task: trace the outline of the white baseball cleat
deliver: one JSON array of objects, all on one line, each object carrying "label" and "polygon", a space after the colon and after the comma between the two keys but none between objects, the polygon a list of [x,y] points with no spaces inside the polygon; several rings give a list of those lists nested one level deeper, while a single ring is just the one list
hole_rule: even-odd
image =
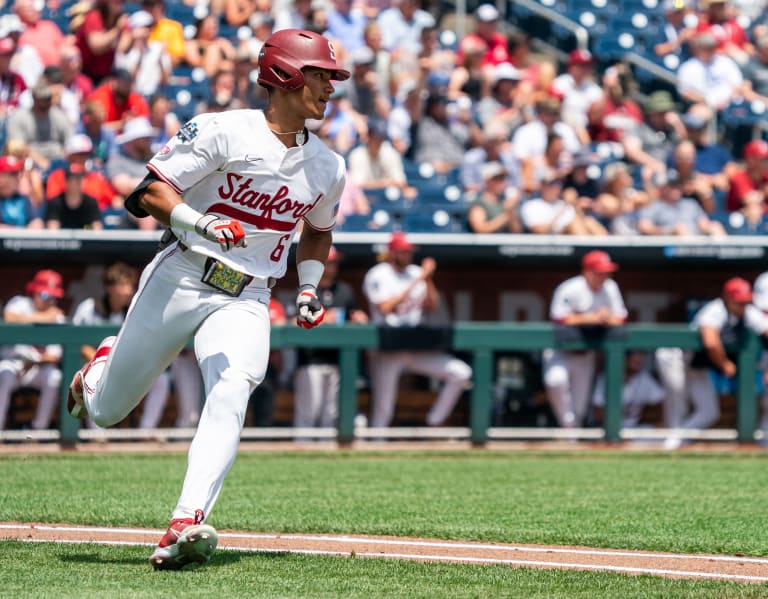
[{"label": "white baseball cleat", "polygon": [[150,562],[156,570],[180,570],[192,564],[201,565],[207,563],[217,547],[218,535],[213,527],[203,524],[195,524],[195,519],[172,519],[170,526],[157,547],[149,559]]}]

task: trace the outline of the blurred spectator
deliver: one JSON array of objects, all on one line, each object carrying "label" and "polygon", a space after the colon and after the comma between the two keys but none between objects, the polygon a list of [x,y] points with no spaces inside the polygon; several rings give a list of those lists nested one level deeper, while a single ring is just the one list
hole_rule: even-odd
[{"label": "blurred spectator", "polygon": [[374,19],[367,23],[364,29],[364,44],[374,52],[374,62],[372,67],[378,78],[381,89],[391,98],[396,94],[397,90],[394,77],[392,75],[392,64],[390,52],[383,48],[381,27]]},{"label": "blurred spectator", "polygon": [[682,122],[685,126],[688,137],[695,147],[695,170],[703,176],[712,188],[727,191],[729,174],[735,167],[731,153],[715,135],[713,114],[710,108],[702,106],[692,106],[682,118]]},{"label": "blurred spectator", "polygon": [[105,127],[105,122],[107,111],[104,105],[96,101],[88,101],[84,104],[82,121],[76,132],[86,136],[90,139],[92,148],[90,155],[94,168],[103,169],[108,158],[118,150],[115,142],[116,130]]},{"label": "blurred spectator", "polygon": [[157,152],[177,133],[181,126],[181,123],[174,113],[170,111],[171,105],[170,101],[164,94],[156,94],[150,98],[149,103],[150,112],[149,119],[152,126],[157,132],[157,134],[151,143],[151,147],[153,154]]},{"label": "blurred spectator", "polygon": [[[563,195],[573,194],[577,201],[581,202],[585,200],[591,201],[597,199],[602,190],[600,175],[599,156],[587,150],[581,150],[570,158],[570,169],[564,177],[563,186]],[[603,176],[602,185],[605,185],[605,181],[608,177],[609,163],[602,172]]]},{"label": "blurred spectator", "polygon": [[755,192],[764,197],[768,188],[768,143],[761,139],[755,139],[744,145],[743,152],[744,163],[742,167],[736,169],[730,174],[728,194],[726,204],[726,211],[731,212],[739,210],[744,204],[746,196]]},{"label": "blurred spectator", "polygon": [[483,42],[472,37],[467,37],[461,41],[459,54],[455,67],[451,72],[447,91],[449,98],[455,99],[461,95],[468,95],[478,106],[481,99],[488,95],[490,82],[490,73],[496,71],[483,65],[483,59],[486,46]]},{"label": "blurred spectator", "polygon": [[[339,363],[339,349],[306,348],[298,348],[297,366],[294,376],[294,427],[335,427],[338,419],[338,399],[340,382]],[[359,309],[353,288],[346,282],[339,278],[340,263],[343,257],[333,246],[329,252],[324,273],[317,290],[317,295],[326,310],[323,325],[342,326],[347,323],[356,324],[364,324],[368,322],[367,314]]]},{"label": "blurred spectator", "polygon": [[[637,350],[631,350],[626,353],[625,372],[622,390],[623,420],[622,428],[632,428],[640,425],[643,412],[646,406],[662,404],[666,398],[665,390],[649,370],[646,364],[647,353]],[[602,413],[605,406],[605,374],[601,372],[596,378],[592,400],[592,405]],[[599,422],[605,419],[598,418]]]},{"label": "blurred spectator", "polygon": [[371,48],[364,46],[352,52],[351,57],[353,65],[351,78],[345,85],[348,92],[349,101],[352,107],[357,113],[370,117],[378,116],[385,119],[389,114],[390,106],[387,90],[382,85],[377,73],[374,69],[375,55]]},{"label": "blurred spectator", "polygon": [[712,178],[699,172],[696,168],[696,149],[691,141],[685,140],[678,143],[672,156],[671,168],[675,170],[680,180],[683,196],[695,199],[707,214],[714,214],[718,208],[715,196],[715,189],[712,183]]},{"label": "blurred spectator", "polygon": [[665,174],[656,176],[655,184],[658,189],[659,197],[656,201],[641,210],[639,215],[638,230],[645,235],[664,235],[687,236],[705,235],[718,237],[726,234],[724,229],[720,223],[710,219],[697,201],[691,198],[683,196],[682,180],[676,170],[670,170]]},{"label": "blurred spectator", "polygon": [[165,11],[165,4],[164,0],[142,0],[141,6],[145,11],[149,12],[153,19],[154,24],[149,37],[149,42],[158,42],[162,43],[165,50],[170,58],[172,65],[176,66],[184,60],[186,55],[186,44],[182,24],[177,21],[167,17]]},{"label": "blurred spectator", "polygon": [[50,200],[65,193],[67,186],[67,173],[82,170],[81,188],[83,193],[96,199],[100,210],[107,210],[119,199],[122,207],[122,202],[100,169],[95,171],[91,157],[93,147],[89,137],[83,134],[75,134],[68,139],[65,146],[66,158],[68,165],[51,171],[46,179],[45,198]]},{"label": "blurred spectator", "polygon": [[421,0],[398,0],[393,6],[382,11],[376,19],[381,29],[383,47],[393,53],[393,60],[398,62],[404,54],[418,55],[421,48],[421,30],[426,27],[432,27],[436,25],[434,17],[421,7]]},{"label": "blurred spectator", "polygon": [[[81,117],[80,110],[80,101],[77,95],[65,86],[63,72],[61,68],[57,66],[51,66],[45,68],[41,76],[38,80],[36,87],[45,83],[49,85],[52,95],[52,105],[61,109],[66,115],[73,127],[79,122]],[[21,95],[19,99],[19,106],[26,109],[32,108],[33,102],[32,89],[27,89]]]},{"label": "blurred spectator", "polygon": [[501,122],[511,130],[515,129],[524,122],[522,101],[519,84],[523,75],[513,66],[508,63],[501,63],[489,71],[491,78],[490,94],[482,98],[476,105],[475,111],[480,125],[484,127],[493,122]]},{"label": "blurred spectator", "polygon": [[503,122],[493,121],[483,129],[483,143],[466,151],[462,161],[460,176],[461,183],[465,191],[472,194],[482,189],[485,183],[482,173],[482,167],[486,162],[497,161],[501,162],[507,175],[508,185],[519,189],[521,185],[520,165],[514,154],[510,140],[510,129]]},{"label": "blurred spectator", "polygon": [[0,39],[0,118],[4,118],[18,106],[19,98],[27,86],[22,76],[11,69],[11,59],[14,53],[16,47],[14,41],[8,37]]},{"label": "blurred spectator", "polygon": [[729,57],[737,63],[742,65],[746,63],[750,56],[754,55],[754,49],[747,34],[739,23],[738,15],[731,11],[728,0],[700,0],[699,4],[702,11],[696,29],[698,35],[704,32],[711,34],[715,39],[718,52]]},{"label": "blurred spectator", "polygon": [[562,137],[557,132],[553,132],[548,135],[546,147],[543,155],[537,158],[534,165],[533,175],[534,179],[533,188],[540,189],[542,182],[549,179],[556,178],[564,178],[570,171],[572,167],[572,156],[566,152]]},{"label": "blurred spectator", "polygon": [[51,20],[42,19],[40,5],[33,0],[15,0],[13,4],[13,10],[24,26],[24,30],[19,39],[19,44],[34,47],[38,54],[44,66],[54,66],[59,64],[59,54],[65,38],[58,26]]},{"label": "blurred spectator", "polygon": [[397,152],[387,139],[386,122],[380,119],[371,119],[368,124],[368,136],[367,143],[358,145],[349,154],[347,162],[352,181],[364,190],[371,189],[385,189],[389,187],[395,187],[403,191],[408,187],[401,154]]},{"label": "blurred spectator", "polygon": [[741,206],[738,210],[729,213],[726,222],[726,231],[728,235],[762,236],[768,234],[768,205],[766,205],[766,199],[763,191],[754,190],[745,194]]},{"label": "blurred spectator", "polygon": [[[36,431],[49,428],[54,411],[58,403],[62,374],[60,366],[63,348],[59,345],[36,346],[19,344],[0,348],[0,352],[3,358],[0,362],[0,430],[4,428],[11,397],[14,390],[21,386],[37,388],[40,394],[35,415],[30,427]],[[27,285],[25,294],[12,297],[5,306],[2,318],[8,323],[33,323],[60,324],[65,322],[65,316],[56,302],[64,296],[61,274],[52,270],[39,270]]]},{"label": "blurred spectator", "polygon": [[484,181],[484,186],[480,194],[469,206],[467,217],[470,231],[477,233],[522,233],[523,229],[519,214],[520,194],[518,190],[510,185],[507,172],[503,164],[497,161],[488,161],[482,167],[482,173]]},{"label": "blurred spectator", "polygon": [[83,178],[85,171],[83,166],[75,163],[67,166],[65,176],[65,191],[47,201],[45,220],[47,229],[83,229],[100,230],[104,228],[98,201],[92,196],[85,193],[82,188]]},{"label": "blurred spectator", "polygon": [[226,24],[233,27],[239,27],[245,25],[248,21],[249,17],[255,14],[259,14],[260,4],[264,4],[256,0],[224,0],[223,19]]},{"label": "blurred spectator", "polygon": [[1,156],[0,161],[0,228],[19,228],[42,229],[44,225],[40,208],[35,207],[29,197],[19,192],[20,174],[24,167],[23,161],[11,156]]},{"label": "blurred spectator", "polygon": [[573,204],[566,202],[563,198],[563,179],[555,175],[550,175],[542,181],[541,195],[524,201],[521,206],[520,212],[523,225],[526,232],[536,234],[604,235],[608,235],[606,229],[592,216],[585,214],[581,205],[577,203]]},{"label": "blurred spectator", "polygon": [[353,0],[333,0],[327,14],[327,29],[325,33],[340,44],[347,52],[352,53],[359,49],[365,47],[364,34],[367,18],[361,9],[353,4]]},{"label": "blurred spectator", "polygon": [[269,14],[260,12],[254,12],[250,17],[248,21],[252,35],[240,42],[240,50],[246,49],[252,66],[255,67],[258,65],[258,56],[265,40],[272,34],[274,25],[274,20]]},{"label": "blurred spectator", "polygon": [[662,58],[669,55],[674,55],[678,57],[678,64],[688,58],[690,54],[688,43],[695,34],[695,27],[689,26],[690,18],[696,19],[692,0],[663,0],[662,5],[665,21],[658,31],[658,36],[652,40],[651,46],[655,55]]},{"label": "blurred spectator", "polygon": [[603,78],[603,91],[601,98],[591,104],[588,109],[588,129],[589,137],[592,142],[614,144],[619,147],[618,156],[623,150],[623,143],[626,136],[637,129],[643,121],[643,113],[640,107],[631,97],[637,87],[628,66],[621,64],[616,64],[606,69]]},{"label": "blurred spectator", "polygon": [[[117,193],[124,197],[128,196],[147,174],[146,164],[152,156],[151,143],[157,132],[146,117],[140,117],[127,121],[124,131],[116,140],[121,150],[110,157],[106,165],[106,175]],[[152,217],[137,219],[131,218],[131,222],[135,222],[137,227],[142,230],[155,230],[158,226],[157,221]]]},{"label": "blurred spectator", "polygon": [[343,155],[347,154],[357,143],[365,127],[365,119],[354,110],[348,100],[346,86],[337,84],[334,91],[329,97],[324,120],[320,123],[316,133],[325,143],[335,151]]},{"label": "blurred spectator", "polygon": [[347,169],[345,187],[341,195],[339,203],[339,208],[336,219],[338,225],[342,225],[347,215],[354,214],[358,214],[365,215],[370,214],[371,210],[369,200],[363,191],[354,181],[351,173]]},{"label": "blurred spectator", "polygon": [[419,163],[430,163],[438,173],[444,173],[461,166],[468,139],[463,129],[450,121],[447,107],[448,101],[446,96],[434,94],[427,98],[423,116],[418,122],[414,139],[413,159]]},{"label": "blurred spectator", "polygon": [[29,198],[36,209],[41,209],[45,200],[43,176],[43,172],[39,165],[30,157],[29,149],[28,145],[21,141],[15,140],[9,140],[6,144],[4,154],[9,157],[13,157],[22,163],[23,167],[19,175],[19,180],[18,193]]},{"label": "blurred spectator", "polygon": [[83,65],[82,70],[97,86],[112,72],[115,53],[119,40],[125,29],[129,15],[125,13],[123,0],[95,0],[93,7],[86,15],[82,24],[77,31],[75,42],[80,51]]},{"label": "blurred spectator", "polygon": [[76,46],[69,44],[65,44],[60,51],[60,60],[59,65],[62,71],[63,85],[78,98],[78,105],[82,105],[86,98],[92,93],[94,86],[90,78],[82,73],[82,62],[80,51]]},{"label": "blurred spectator", "polygon": [[[625,323],[628,315],[619,286],[611,277],[619,268],[605,251],[593,250],[583,256],[581,262],[581,274],[563,281],[555,289],[550,306],[549,316],[565,337],[577,340],[608,335],[610,330]],[[543,378],[549,402],[560,426],[564,428],[577,428],[584,425],[590,401],[597,356],[594,350],[578,351],[565,351],[557,349],[546,349],[543,353]]]},{"label": "blurred spectator", "polygon": [[693,56],[681,64],[677,72],[677,90],[680,96],[684,101],[694,104],[701,104],[709,106],[718,111],[725,109],[740,91],[743,83],[743,77],[737,63],[727,56],[716,52],[717,40],[709,31],[696,34],[692,41],[692,52]]},{"label": "blurred spectator", "polygon": [[677,104],[673,100],[671,93],[665,90],[659,90],[650,94],[645,105],[645,115],[643,121],[637,124],[634,128],[627,130],[621,140],[625,159],[629,162],[639,165],[643,170],[644,178],[666,170],[666,161],[673,152],[676,143],[688,135],[680,117]]},{"label": "blurred spectator", "polygon": [[[665,423],[667,428],[706,429],[715,424],[720,416],[719,399],[710,373],[710,369],[731,380],[737,373],[736,354],[728,352],[726,346],[737,343],[746,328],[763,337],[768,331],[768,321],[763,313],[751,303],[753,295],[750,283],[742,278],[735,277],[725,281],[720,298],[709,301],[694,315],[691,326],[700,332],[703,349],[696,352],[684,351],[679,348],[659,348],[656,352],[657,372],[666,390],[668,399],[665,405]],[[673,436],[664,444],[670,450],[679,447],[683,441]],[[689,410],[689,398],[692,403]]]},{"label": "blurred spectator", "polygon": [[560,120],[561,101],[553,95],[536,102],[536,118],[518,128],[514,133],[512,139],[512,146],[520,163],[524,188],[526,192],[538,192],[537,184],[536,167],[541,161],[545,153],[550,135],[555,132],[563,141],[564,150],[573,156],[582,146],[574,129]]},{"label": "blurred spectator", "polygon": [[510,56],[508,52],[507,39],[503,33],[499,32],[498,27],[500,16],[496,7],[492,4],[480,4],[475,11],[475,29],[460,41],[457,59],[458,63],[463,62],[465,46],[464,42],[471,40],[482,45],[483,49],[482,61],[483,65],[496,66],[500,64],[510,62]]},{"label": "blurred spectator", "polygon": [[626,163],[620,162],[614,162],[606,165],[603,172],[602,183],[600,191],[601,196],[611,196],[617,202],[629,202],[636,208],[642,208],[649,204],[651,199],[647,191],[636,188],[634,179],[631,173],[630,167]]},{"label": "blurred spectator", "polygon": [[193,67],[201,67],[209,78],[223,70],[232,70],[234,66],[235,48],[229,40],[220,36],[217,18],[210,14],[195,22],[195,37],[186,41],[186,63]]},{"label": "blurred spectator", "polygon": [[388,244],[385,260],[371,268],[365,275],[363,289],[370,306],[371,319],[375,325],[388,329],[400,329],[402,340],[392,343],[395,347],[372,351],[369,362],[372,387],[372,407],[370,423],[373,427],[390,426],[395,413],[398,382],[402,371],[417,373],[444,381],[444,385],[426,417],[427,426],[439,426],[448,418],[472,374],[470,366],[448,353],[419,346],[420,339],[411,339],[407,329],[421,325],[425,314],[438,309],[439,295],[433,279],[436,263],[432,257],[424,258],[419,266],[412,262],[415,248],[401,231],[392,235]]},{"label": "blurred spectator", "polygon": [[87,98],[87,102],[98,102],[103,106],[105,113],[103,126],[118,132],[122,130],[128,119],[139,117],[149,117],[149,108],[147,102],[140,94],[133,90],[134,78],[130,71],[120,68],[116,68],[112,72],[108,80],[103,83]]},{"label": "blurred spectator", "polygon": [[46,168],[51,160],[63,159],[65,142],[72,134],[73,127],[66,115],[59,107],[52,105],[53,99],[52,89],[47,83],[41,82],[32,89],[33,103],[31,109],[18,108],[9,117],[7,123],[7,138],[21,141],[29,146],[30,155],[42,168]]},{"label": "blurred spectator", "polygon": [[285,29],[306,29],[312,26],[313,12],[312,0],[290,0],[281,3],[273,12],[274,18],[274,31],[276,32]]},{"label": "blurred spectator", "polygon": [[14,12],[0,16],[0,38],[8,37],[14,43],[14,52],[10,64],[11,70],[19,74],[24,80],[27,87],[33,87],[37,82],[45,66],[38,52],[33,46],[20,43],[21,34],[26,30],[25,26]]},{"label": "blurred spectator", "polygon": [[243,108],[237,95],[237,84],[235,70],[226,69],[218,71],[210,80],[210,88],[209,95],[206,101],[199,104],[196,110],[197,114],[204,112],[220,112],[226,110]]},{"label": "blurred spectator", "polygon": [[756,38],[756,53],[746,64],[742,66],[743,80],[743,84],[740,91],[745,100],[749,102],[758,101],[768,104],[768,30],[764,33]]},{"label": "blurred spectator", "polygon": [[424,106],[424,100],[426,92],[423,80],[404,80],[399,87],[395,99],[395,104],[390,113],[388,120],[388,132],[390,140],[395,148],[408,159],[413,159],[413,133],[422,117]]},{"label": "blurred spectator", "polygon": [[[768,442],[768,354],[763,350],[758,367],[763,374],[763,392],[760,400],[761,412],[762,412],[759,427],[763,431],[764,437],[761,441],[761,446],[765,447]],[[753,287],[753,305],[757,308],[768,318],[768,273],[763,272],[755,279]]]},{"label": "blurred spectator", "polygon": [[[578,135],[581,143],[586,144],[590,141],[587,131],[589,107],[603,98],[603,89],[594,81],[594,56],[587,50],[575,49],[568,55],[567,72],[556,77],[553,83],[553,90],[563,98],[561,116],[563,122],[571,126]],[[619,78],[616,73],[614,79]],[[610,79],[609,71],[609,82],[614,83]]]},{"label": "blurred spectator", "polygon": [[162,42],[150,41],[150,33],[155,20],[150,13],[142,9],[131,14],[128,22],[129,34],[122,36],[116,51],[114,64],[116,68],[126,70],[131,73],[134,82],[133,90],[146,97],[156,93],[159,87],[166,85],[171,74],[172,66],[171,59]]}]

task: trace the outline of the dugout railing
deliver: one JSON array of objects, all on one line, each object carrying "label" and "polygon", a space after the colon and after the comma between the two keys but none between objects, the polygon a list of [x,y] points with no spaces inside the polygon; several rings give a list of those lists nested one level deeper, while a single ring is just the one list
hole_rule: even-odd
[{"label": "dugout railing", "polygon": [[[472,355],[473,377],[469,410],[469,436],[474,445],[483,445],[489,440],[494,384],[494,357],[498,352],[535,351],[553,347],[573,350],[596,349],[603,352],[605,372],[605,407],[602,439],[612,442],[620,441],[623,411],[621,397],[627,352],[631,350],[653,350],[660,347],[678,347],[691,350],[701,349],[700,335],[684,324],[628,324],[620,334],[603,338],[564,339],[557,335],[556,327],[549,323],[525,322],[457,322],[452,327],[451,344],[454,350]],[[340,352],[341,383],[336,438],[341,445],[355,441],[355,420],[358,404],[357,388],[359,352],[379,346],[379,331],[372,325],[346,325],[338,327],[319,327],[309,331],[293,326],[273,327],[271,340],[273,349],[297,347],[337,348]],[[81,364],[80,348],[84,344],[93,344],[116,331],[115,326],[27,325],[2,323],[0,327],[0,346],[21,343],[34,345],[59,344],[63,346],[62,368],[65,381],[69,381]],[[757,387],[755,379],[761,342],[757,336],[747,333],[738,346],[727,348],[738,355],[736,439],[743,443],[754,442],[758,417]],[[59,441],[64,444],[75,443],[79,437],[79,423],[67,415],[60,418]],[[62,385],[60,408],[62,416],[66,413],[66,385]]]}]

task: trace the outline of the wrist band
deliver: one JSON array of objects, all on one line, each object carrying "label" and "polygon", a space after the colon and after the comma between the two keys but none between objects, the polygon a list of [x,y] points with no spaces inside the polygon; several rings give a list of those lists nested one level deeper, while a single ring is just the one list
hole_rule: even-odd
[{"label": "wrist band", "polygon": [[298,263],[297,267],[299,286],[303,287],[307,285],[316,289],[318,286],[324,271],[324,264],[318,260],[305,260]]},{"label": "wrist band", "polygon": [[170,226],[177,228],[192,231],[196,231],[196,223],[204,216],[196,210],[185,203],[178,203],[172,210],[170,214]]}]

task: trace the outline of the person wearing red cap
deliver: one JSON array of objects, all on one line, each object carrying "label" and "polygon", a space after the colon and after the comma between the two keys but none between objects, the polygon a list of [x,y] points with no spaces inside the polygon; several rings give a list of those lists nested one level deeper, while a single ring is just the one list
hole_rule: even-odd
[{"label": "person wearing red cap", "polygon": [[[413,263],[415,247],[402,232],[394,232],[390,238],[384,260],[370,269],[364,278],[363,291],[369,303],[372,322],[387,329],[401,329],[403,341],[408,337],[408,330],[423,324],[425,313],[435,311],[439,305],[439,295],[433,279],[436,266],[435,258],[425,257],[419,266]],[[385,427],[391,424],[395,411],[398,382],[402,372],[407,371],[435,378],[445,383],[426,417],[427,426],[438,426],[448,418],[472,374],[471,367],[458,358],[439,350],[410,349],[402,348],[371,351],[370,368],[372,388],[372,406],[370,424],[374,427]]]},{"label": "person wearing red cap", "polygon": [[[33,430],[49,429],[54,410],[57,406],[62,375],[59,365],[62,357],[62,347],[58,345],[37,346],[29,345],[15,345],[0,347],[0,424],[0,430],[4,429],[11,396],[18,387],[26,386],[38,389],[40,393],[34,418],[30,425]],[[13,296],[4,307],[3,318],[7,323],[64,323],[66,319],[62,310],[56,303],[65,295],[61,274],[52,270],[39,270],[27,284],[26,293]]]},{"label": "person wearing red cap", "polygon": [[45,227],[40,209],[34,205],[28,196],[19,193],[20,177],[24,164],[18,159],[12,156],[1,156],[0,161],[0,228],[21,228],[40,229]]},{"label": "person wearing red cap", "polygon": [[[720,297],[704,304],[693,316],[691,327],[700,332],[703,349],[696,352],[684,351],[679,348],[659,348],[656,352],[657,371],[667,391],[668,400],[664,416],[666,428],[705,429],[715,424],[720,416],[719,398],[710,371],[733,382],[737,372],[736,355],[727,352],[726,345],[738,343],[744,330],[749,329],[761,336],[768,334],[768,317],[752,304],[753,294],[750,282],[740,277],[732,277],[724,283]],[[683,436],[671,436],[664,444],[667,449],[675,449],[683,443]]]},{"label": "person wearing red cap", "polygon": [[[298,428],[317,427],[336,427],[338,413],[338,398],[340,381],[339,362],[339,349],[299,348],[297,354],[297,366],[294,376],[294,410],[293,425]],[[363,324],[368,323],[368,316],[363,310],[359,309],[353,288],[349,283],[339,279],[339,271],[342,254],[332,245],[326,263],[326,267],[318,287],[318,297],[325,308],[326,314],[322,324],[341,326],[346,323]]]},{"label": "person wearing red cap", "polygon": [[562,120],[574,128],[579,135],[582,143],[589,143],[587,131],[588,112],[593,103],[603,100],[603,89],[594,81],[594,58],[588,50],[582,49],[574,49],[568,56],[567,71],[556,77],[553,83],[553,88],[563,96],[562,112]]},{"label": "person wearing red cap", "polygon": [[[625,324],[628,314],[618,285],[610,276],[620,268],[605,251],[593,250],[583,256],[581,262],[581,274],[565,280],[555,288],[550,306],[550,319],[558,326],[565,326],[562,332],[574,333],[578,336],[594,331],[607,332],[609,328]],[[583,426],[587,415],[595,371],[596,351],[572,352],[546,348],[543,353],[543,377],[548,399],[559,425],[564,428],[577,428]]]},{"label": "person wearing red cap", "polygon": [[729,181],[729,186],[726,203],[727,212],[736,212],[742,208],[745,198],[750,194],[757,193],[765,199],[765,194],[768,189],[768,142],[761,139],[755,139],[744,145],[743,152],[744,165],[730,174]]}]

